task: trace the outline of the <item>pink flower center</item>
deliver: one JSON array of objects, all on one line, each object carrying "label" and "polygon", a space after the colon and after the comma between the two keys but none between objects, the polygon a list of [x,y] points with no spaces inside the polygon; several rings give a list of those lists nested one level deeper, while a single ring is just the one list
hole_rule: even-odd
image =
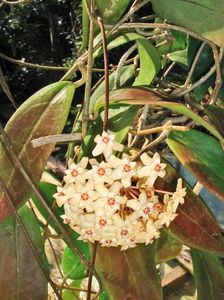
[{"label": "pink flower center", "polygon": [[150,208],[149,207],[145,207],[143,210],[143,213],[147,215],[150,213]]},{"label": "pink flower center", "polygon": [[124,172],[128,172],[127,173],[131,171],[131,168],[129,164],[125,164],[123,168]]},{"label": "pink flower center", "polygon": [[66,217],[65,219],[64,217],[64,224],[69,224],[71,221],[72,220]]},{"label": "pink flower center", "polygon": [[58,195],[61,196],[65,196],[65,194],[62,190],[61,193],[60,191]]},{"label": "pink flower center", "polygon": [[99,225],[102,227],[106,225],[107,223],[108,222],[104,219],[100,219],[99,221]]},{"label": "pink flower center", "polygon": [[90,236],[93,234],[92,230],[90,229],[88,230],[86,230],[86,234]]},{"label": "pink flower center", "polygon": [[70,197],[67,201],[70,206],[72,203],[72,198]]},{"label": "pink flower center", "polygon": [[127,236],[128,234],[128,230],[122,229],[120,234],[122,235],[120,236]]},{"label": "pink flower center", "polygon": [[106,175],[105,174],[106,172],[104,168],[100,167],[97,172],[100,176]]},{"label": "pink flower center", "polygon": [[155,166],[155,170],[158,172],[160,172],[162,168],[160,164],[158,164]]},{"label": "pink flower center", "polygon": [[107,201],[109,205],[114,205],[116,201],[115,198],[108,198],[108,201]]},{"label": "pink flower center", "polygon": [[111,245],[112,244],[112,240],[110,239],[111,240],[107,240],[104,242],[108,245]]},{"label": "pink flower center", "polygon": [[76,170],[72,170],[71,174],[73,177],[77,177],[78,173],[78,171]]},{"label": "pink flower center", "polygon": [[90,198],[89,197],[88,193],[82,193],[81,196],[81,200],[86,201]]},{"label": "pink flower center", "polygon": [[103,137],[102,139],[103,143],[107,144],[110,140],[108,137]]}]

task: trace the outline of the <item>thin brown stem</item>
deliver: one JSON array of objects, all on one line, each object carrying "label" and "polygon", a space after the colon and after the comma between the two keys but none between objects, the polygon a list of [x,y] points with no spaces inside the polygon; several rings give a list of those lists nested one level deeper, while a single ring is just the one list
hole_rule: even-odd
[{"label": "thin brown stem", "polygon": [[81,134],[79,133],[72,133],[70,134],[61,134],[46,136],[31,140],[31,143],[34,148],[42,146],[47,144],[64,143],[70,143],[76,141],[80,141],[81,139]]},{"label": "thin brown stem", "polygon": [[92,247],[92,253],[91,260],[90,265],[91,263],[92,268],[90,271],[89,269],[89,274],[87,290],[87,300],[91,300],[91,296],[92,282],[93,274],[92,270],[94,268],[96,257],[97,251],[97,247],[98,243],[96,242],[95,242]]},{"label": "thin brown stem", "polygon": [[154,148],[166,138],[170,132],[169,125],[170,127],[170,121],[169,121],[164,125],[164,129],[158,137],[145,147],[133,158],[133,161],[135,161],[139,159],[142,154],[148,151],[153,149]]},{"label": "thin brown stem", "polygon": [[97,19],[101,31],[103,48],[104,61],[104,65],[105,75],[104,74],[105,80],[104,78],[105,84],[105,93],[104,110],[103,129],[103,131],[107,131],[107,127],[109,110],[109,70],[107,52],[107,46],[105,30],[102,20],[99,16]]},{"label": "thin brown stem", "polygon": [[9,87],[7,82],[5,78],[2,70],[0,66],[0,85],[2,88],[2,89],[8,98],[9,100],[12,104],[15,109],[17,109],[17,106],[15,102]]},{"label": "thin brown stem", "polygon": [[[109,36],[116,31],[121,24],[122,24],[130,17],[136,12],[144,6],[149,3],[150,3],[150,0],[145,0],[140,3],[133,6],[131,8],[128,13],[121,18],[115,25],[105,25],[106,30],[107,28],[111,29],[107,32],[106,36],[108,37]],[[88,57],[88,52],[87,52],[83,54],[73,65],[63,77],[61,80],[68,80],[78,69],[78,64],[80,60],[85,61],[87,61]],[[95,51],[102,46],[102,40],[100,40],[93,48],[93,52]]]},{"label": "thin brown stem", "polygon": [[0,56],[1,58],[13,63],[27,67],[32,68],[42,69],[47,70],[64,71],[66,71],[70,69],[68,67],[54,66],[49,66],[37,64],[30,63],[25,61],[21,60],[14,59],[2,53],[0,53]]},{"label": "thin brown stem", "polygon": [[25,2],[27,2],[27,0],[21,0],[13,1],[5,0],[1,0],[0,2],[5,3],[3,4],[16,5],[21,4]]},{"label": "thin brown stem", "polygon": [[[89,39],[88,52],[87,60],[88,58],[87,67],[87,73],[85,91],[83,107],[82,122],[82,137],[84,138],[86,134],[88,125],[89,117],[89,105],[91,92],[92,76],[93,56],[93,51],[94,31],[95,23],[90,19]],[[95,0],[91,0],[91,12],[93,13],[95,10]]]},{"label": "thin brown stem", "polygon": [[84,4],[89,18],[89,21],[90,19],[93,23],[98,24],[98,22],[95,16],[93,11],[92,11],[88,0],[84,0]]},{"label": "thin brown stem", "polygon": [[[164,126],[158,126],[160,127],[149,128],[149,129],[134,131],[136,130],[130,130],[131,133],[135,135],[141,135],[139,136],[148,135],[154,133],[158,133],[164,130],[165,128]],[[171,132],[172,130],[179,131],[187,131],[190,129],[186,126],[181,126],[169,125],[171,126],[166,126],[166,130],[167,129],[169,129]]]}]

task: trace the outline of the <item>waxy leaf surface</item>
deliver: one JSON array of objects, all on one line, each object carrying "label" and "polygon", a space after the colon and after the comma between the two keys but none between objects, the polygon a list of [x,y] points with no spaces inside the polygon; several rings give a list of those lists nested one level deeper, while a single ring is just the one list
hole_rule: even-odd
[{"label": "waxy leaf surface", "polygon": [[[185,184],[186,188],[186,192],[185,201],[183,205],[179,205],[177,210],[178,216],[173,220],[168,228],[164,227],[165,230],[175,238],[181,241],[183,244],[188,245],[201,250],[217,253],[219,255],[224,255],[224,241],[221,230],[217,221],[205,204],[201,198],[195,194],[189,186]],[[161,190],[173,192],[176,188],[176,183],[178,178],[180,177],[173,167],[171,167],[168,163],[166,168],[167,174],[163,179],[157,179],[156,184],[156,188]]]},{"label": "waxy leaf surface", "polygon": [[[68,247],[66,247],[63,254],[61,263],[62,269],[65,275],[69,278],[74,280],[86,278],[86,268],[82,262],[79,256],[75,253]],[[89,249],[87,244],[83,242],[83,245],[79,247],[85,257],[89,260],[90,258]]]},{"label": "waxy leaf surface", "polygon": [[160,69],[161,65],[161,60],[160,55],[158,51],[151,43],[151,42],[146,39],[140,38],[142,39],[137,39],[138,50],[140,61],[140,70],[138,75],[133,85],[135,86],[146,85],[150,85]]},{"label": "waxy leaf surface", "polygon": [[224,201],[224,152],[222,147],[218,140],[204,133],[195,130],[191,130],[187,132],[173,132],[168,136],[167,142],[170,148],[181,162],[208,190],[220,199]]},{"label": "waxy leaf surface", "polygon": [[197,300],[203,300],[207,299],[212,300],[216,300],[223,299],[224,293],[224,265],[220,258],[213,254],[208,253],[196,250],[197,249],[191,249],[194,271],[194,276],[196,284],[197,290]]},{"label": "waxy leaf surface", "polygon": [[[120,35],[120,34],[118,35],[117,33],[109,37],[108,38],[108,42],[107,49],[108,51],[113,49],[130,42],[133,41],[143,37],[139,34],[134,32],[127,32]],[[103,53],[103,49],[104,48],[100,47],[93,53],[94,58],[102,55]],[[95,39],[94,41],[94,45],[98,43],[101,39],[102,38],[101,35],[98,35]]]},{"label": "waxy leaf surface", "polygon": [[158,240],[157,240],[156,259],[157,263],[160,263],[168,261],[177,257],[180,253],[182,249],[183,244],[178,240],[163,230],[162,230],[161,234]]},{"label": "waxy leaf surface", "polygon": [[[0,299],[11,300],[19,300],[30,299],[34,300],[47,299],[48,296],[47,281],[30,247],[24,234],[15,217],[13,216],[1,223],[0,227]],[[24,206],[19,210],[19,214],[23,222],[27,229],[36,249],[39,254],[46,269],[48,270],[47,260],[44,251],[43,241],[38,223],[32,211],[28,207]]]},{"label": "waxy leaf surface", "polygon": [[150,300],[162,300],[162,291],[159,274],[156,268],[155,255],[156,244],[148,246],[140,245],[135,248],[122,251],[118,247],[114,248],[98,247],[96,261],[96,268],[101,278],[104,288],[108,295],[112,295],[112,299],[129,299],[148,300],[150,294]]},{"label": "waxy leaf surface", "polygon": [[[23,103],[10,119],[5,127],[5,131],[12,145],[14,152],[21,161],[31,177],[35,182],[39,181],[50,154],[54,148],[54,144],[45,145],[34,149],[31,144],[31,140],[39,137],[61,133],[66,122],[74,92],[75,86],[69,82],[57,82],[42,89],[36,93]],[[6,152],[2,142],[0,145],[0,176],[9,190],[14,200],[15,205],[18,207],[27,200],[29,196],[30,188],[18,169],[15,166],[15,164]],[[3,193],[0,191],[0,222],[5,218],[11,214],[11,210],[7,200]]]},{"label": "waxy leaf surface", "polygon": [[222,136],[224,137],[224,109],[215,105],[206,105],[205,108],[205,110],[211,122]]},{"label": "waxy leaf surface", "polygon": [[[179,103],[173,102],[169,102],[169,99],[165,96],[159,93],[152,90],[141,88],[126,88],[124,89],[119,89],[115,90],[110,93],[110,103],[119,103],[135,105],[146,105],[161,106],[169,109],[184,115],[190,118],[207,129],[209,131],[222,142],[224,142],[222,135],[218,132],[214,126],[207,122],[201,117],[191,110],[184,105]],[[91,113],[97,115],[100,108],[102,108],[104,101],[103,97],[100,97],[92,109]]]},{"label": "waxy leaf surface", "polygon": [[224,4],[223,0],[199,0],[195,1],[191,0],[152,0],[153,9],[158,16],[165,19],[169,22],[182,26],[189,29],[210,40],[216,44],[220,46],[224,46],[224,29],[223,20],[224,8]]},{"label": "waxy leaf surface", "polygon": [[[108,1],[102,0],[96,0],[96,5],[97,13],[102,19],[105,25],[106,24],[116,24],[127,8],[132,1],[133,0],[106,0]],[[82,0],[82,25],[83,39],[81,49],[85,49],[88,45],[89,37],[89,19],[85,5],[84,1]],[[94,31],[95,35],[100,32],[99,26],[96,23]]]}]

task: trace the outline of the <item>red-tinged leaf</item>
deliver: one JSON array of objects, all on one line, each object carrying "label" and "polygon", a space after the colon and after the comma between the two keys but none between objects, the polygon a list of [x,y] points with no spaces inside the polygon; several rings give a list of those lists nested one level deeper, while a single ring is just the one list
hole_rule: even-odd
[{"label": "red-tinged leaf", "polygon": [[224,137],[224,109],[215,105],[205,105],[205,110],[211,122],[222,136]]},{"label": "red-tinged leaf", "polygon": [[[186,188],[186,192],[185,201],[183,205],[179,205],[177,212],[178,216],[171,223],[167,230],[173,237],[179,239],[182,243],[201,250],[217,253],[219,255],[224,255],[224,242],[221,230],[216,220],[201,198],[195,194],[189,186],[185,184]],[[156,183],[156,187],[161,190],[173,192],[176,188],[176,183],[179,176],[175,169],[168,164],[166,168],[167,174],[163,179],[157,179]]]},{"label": "red-tinged leaf", "polygon": [[[126,88],[122,89],[115,90],[110,93],[110,103],[121,103],[135,105],[148,105],[159,106],[164,107],[186,116],[197,122],[197,123],[201,125],[209,131],[222,142],[224,142],[224,139],[220,133],[216,129],[216,128],[185,106],[185,105],[173,102],[169,102],[169,99],[165,96],[152,90],[141,88]],[[91,112],[93,115],[97,115],[100,108],[102,108],[104,104],[104,98],[100,97],[93,108]]]},{"label": "red-tinged leaf", "polygon": [[219,198],[219,199],[224,201],[224,152],[222,147],[218,141],[212,137],[204,133],[195,130],[191,130],[187,132],[172,132],[168,138],[167,142],[169,146],[174,153],[181,162],[208,190]]},{"label": "red-tinged leaf", "polygon": [[120,251],[120,248],[108,248],[98,247],[96,262],[96,266],[102,281],[104,289],[112,299],[119,299],[158,300],[162,300],[162,290],[159,275],[156,268],[155,255],[156,243],[149,246],[141,245],[135,248],[129,249],[125,251]]},{"label": "red-tinged leaf", "polygon": [[[21,228],[17,222],[15,217],[13,216],[0,224],[0,299],[4,300],[22,300],[26,299],[39,300],[45,300],[48,296],[47,281],[39,265],[38,264],[32,251]],[[48,269],[46,257],[44,253],[43,241],[41,235],[40,229],[37,221],[33,214],[28,207],[24,206],[19,210],[19,214],[28,231],[37,251],[40,255],[45,267]]]},{"label": "red-tinged leaf", "polygon": [[224,298],[224,265],[220,258],[215,255],[208,253],[196,250],[197,249],[191,249],[194,271],[194,276],[197,288],[197,300],[203,300],[207,299],[212,300],[220,300]]},{"label": "red-tinged leaf", "polygon": [[[58,82],[44,88],[36,93],[23,103],[11,118],[5,127],[5,131],[12,144],[14,151],[19,159],[20,159],[34,181],[39,181],[45,166],[48,158],[54,147],[53,144],[42,146],[37,148],[33,148],[30,142],[33,139],[43,136],[61,133],[66,122],[72,99],[75,87],[71,82]],[[14,200],[15,205],[18,207],[29,197],[30,188],[16,167],[15,164],[5,151],[4,146],[1,142],[0,147],[0,176],[9,190]],[[7,200],[2,192],[0,192],[0,222],[5,218],[11,214],[11,210]]]},{"label": "red-tinged leaf", "polygon": [[175,258],[176,257],[180,254],[183,245],[182,242],[176,239],[169,234],[163,230],[157,242],[156,258],[156,262],[159,263],[165,262]]}]

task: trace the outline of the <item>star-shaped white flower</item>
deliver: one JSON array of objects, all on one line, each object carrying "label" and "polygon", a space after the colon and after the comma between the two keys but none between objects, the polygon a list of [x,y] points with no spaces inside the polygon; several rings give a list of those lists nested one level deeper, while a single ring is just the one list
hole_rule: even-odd
[{"label": "star-shaped white flower", "polygon": [[143,162],[144,166],[138,170],[138,177],[140,178],[147,177],[146,182],[149,186],[153,186],[154,183],[158,176],[162,178],[164,177],[166,173],[165,168],[166,168],[166,164],[160,162],[160,157],[158,153],[155,153],[152,159],[145,153],[143,153],[140,157],[141,161]]},{"label": "star-shaped white flower", "polygon": [[[107,183],[112,184],[113,182],[110,175],[111,175],[112,171],[110,164],[103,161],[100,163],[94,161],[94,164],[92,164],[92,169],[86,172],[85,174],[85,178],[88,179],[93,179],[96,184],[101,183]],[[91,162],[93,160],[90,160],[90,164]]]},{"label": "star-shaped white flower", "polygon": [[96,145],[92,152],[93,156],[97,156],[103,153],[104,156],[106,160],[110,157],[113,151],[113,150],[118,151],[123,151],[124,145],[121,144],[115,141],[115,136],[113,135],[109,135],[107,132],[103,131],[102,136],[98,135],[95,137],[94,141],[96,144]]},{"label": "star-shaped white flower", "polygon": [[132,177],[136,176],[136,162],[132,162],[128,156],[123,156],[122,160],[118,158],[113,155],[109,158],[108,162],[114,167],[113,173],[112,171],[111,178],[114,180],[120,180],[123,186],[124,187],[126,188],[132,185],[131,184]]},{"label": "star-shaped white flower", "polygon": [[84,174],[87,170],[86,169],[88,162],[88,158],[84,156],[80,162],[76,164],[73,161],[70,165],[68,169],[68,170],[65,171],[66,175],[65,177],[64,175],[64,181],[67,183],[77,183],[84,184],[85,182]]},{"label": "star-shaped white flower", "polygon": [[138,199],[132,199],[128,200],[126,206],[131,208],[135,211],[134,212],[131,216],[133,219],[134,217],[137,219],[141,217],[143,221],[144,220],[148,220],[150,212],[151,213],[155,211],[154,206],[157,202],[158,204],[158,200],[156,197],[152,197],[149,202],[146,192],[142,191],[139,196]]},{"label": "star-shaped white flower", "polygon": [[125,204],[127,200],[126,196],[122,196],[119,194],[120,188],[121,190],[122,185],[120,182],[116,182],[108,189],[105,185],[101,184],[96,185],[95,188],[100,197],[93,204],[95,212],[97,216],[107,215],[108,217],[112,215],[117,211],[120,209],[120,204]]},{"label": "star-shaped white flower", "polygon": [[94,181],[90,180],[88,180],[88,181],[85,185],[80,187],[79,190],[78,189],[70,202],[71,205],[75,205],[77,208],[86,209],[87,212],[92,212],[93,210],[93,202],[99,197],[98,193],[94,190],[95,185]]}]

